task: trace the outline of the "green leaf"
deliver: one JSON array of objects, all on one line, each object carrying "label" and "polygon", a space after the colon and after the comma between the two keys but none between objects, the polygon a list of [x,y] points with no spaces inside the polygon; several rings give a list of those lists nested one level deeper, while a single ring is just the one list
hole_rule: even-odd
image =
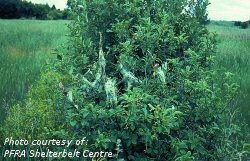
[{"label": "green leaf", "polygon": [[71,120],[70,123],[70,125],[74,127],[75,125],[76,127],[77,121],[75,120]]}]

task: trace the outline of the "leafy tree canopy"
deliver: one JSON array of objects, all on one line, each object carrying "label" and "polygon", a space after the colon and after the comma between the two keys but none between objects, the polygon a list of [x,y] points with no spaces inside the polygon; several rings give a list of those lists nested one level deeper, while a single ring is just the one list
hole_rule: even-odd
[{"label": "leafy tree canopy", "polygon": [[70,15],[69,11],[66,9],[63,11],[61,11],[54,6],[54,4],[51,8],[48,4],[42,5],[44,4],[34,4],[30,2],[19,0],[1,0],[0,3],[0,18],[7,19],[12,19],[27,18],[46,19],[67,19]]}]

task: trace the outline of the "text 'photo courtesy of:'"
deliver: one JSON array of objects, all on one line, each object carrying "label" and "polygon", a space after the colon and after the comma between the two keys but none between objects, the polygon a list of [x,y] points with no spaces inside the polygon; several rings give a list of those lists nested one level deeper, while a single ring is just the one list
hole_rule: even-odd
[{"label": "text 'photo courtesy of:'", "polygon": [[250,1],[246,0],[0,0],[0,161],[235,161],[250,161],[250,5]]}]

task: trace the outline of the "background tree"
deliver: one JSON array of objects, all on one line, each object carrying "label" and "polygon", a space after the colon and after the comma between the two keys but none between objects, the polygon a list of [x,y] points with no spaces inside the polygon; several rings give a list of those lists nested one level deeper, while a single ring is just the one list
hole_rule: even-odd
[{"label": "background tree", "polygon": [[62,11],[56,8],[54,4],[51,8],[48,4],[34,4],[30,2],[18,0],[1,0],[0,3],[0,18],[9,19],[29,18],[33,18],[45,20],[46,19],[52,19],[50,20],[56,19],[54,20],[61,19],[65,19],[70,18],[70,15],[66,15],[71,13],[67,11],[68,10]]},{"label": "background tree", "polygon": [[247,29],[249,25],[248,21],[244,22],[241,23],[241,28],[243,29]]},{"label": "background tree", "polygon": [[20,18],[19,14],[19,10],[18,5],[19,7],[21,3],[20,0],[1,0],[0,3],[0,12],[1,18]]}]

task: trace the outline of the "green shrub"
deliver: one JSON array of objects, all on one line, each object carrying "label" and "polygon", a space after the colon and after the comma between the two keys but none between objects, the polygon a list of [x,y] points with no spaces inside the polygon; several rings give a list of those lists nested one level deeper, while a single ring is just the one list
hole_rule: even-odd
[{"label": "green shrub", "polygon": [[16,139],[21,137],[26,139],[31,140],[35,138],[42,139],[49,139],[46,137],[51,137],[51,134],[59,129],[64,126],[65,122],[64,115],[65,115],[63,109],[59,109],[59,107],[64,105],[62,101],[60,105],[58,100],[63,100],[63,95],[58,87],[59,81],[63,81],[67,82],[67,77],[59,74],[52,71],[47,71],[49,72],[44,72],[40,79],[37,82],[35,86],[31,88],[28,94],[28,98],[24,104],[17,104],[10,109],[9,115],[5,121],[4,130],[5,128],[4,134],[5,138],[10,136]]},{"label": "green shrub", "polygon": [[243,22],[239,21],[235,21],[234,24],[236,26],[241,26],[241,23]]},{"label": "green shrub", "polygon": [[241,25],[242,30],[243,29],[247,29],[249,25],[248,22],[242,22]]},{"label": "green shrub", "polygon": [[[215,35],[207,30],[201,20],[206,17],[206,11],[207,1],[200,1],[196,3],[192,1],[157,1],[151,0],[145,1],[141,0],[133,1],[77,1],[74,9],[77,19],[71,24],[71,41],[70,50],[64,55],[61,64],[71,70],[71,74],[74,81],[71,82],[71,94],[69,104],[72,108],[67,110],[67,120],[76,136],[88,136],[89,145],[95,145],[85,147],[93,151],[106,150],[115,153],[115,159],[136,160],[227,160],[246,156],[239,156],[243,146],[233,139],[242,137],[240,127],[232,122],[235,118],[230,113],[234,110],[234,106],[230,102],[234,100],[234,96],[237,90],[237,85],[228,83],[223,77],[230,77],[229,73],[219,76],[213,66],[213,59],[216,46]],[[186,5],[193,9],[188,10]],[[237,147],[234,151],[231,147]]]}]

